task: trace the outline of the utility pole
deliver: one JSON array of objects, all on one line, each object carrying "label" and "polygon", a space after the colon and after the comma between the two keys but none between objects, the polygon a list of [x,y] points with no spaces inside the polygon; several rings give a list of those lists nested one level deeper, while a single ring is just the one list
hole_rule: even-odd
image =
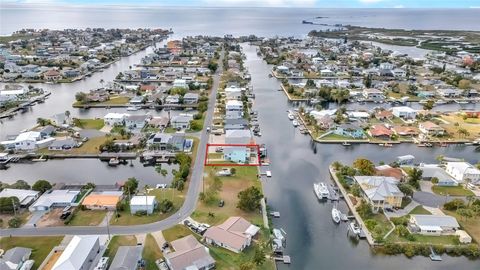
[{"label": "utility pole", "polygon": [[16,217],[16,208],[13,196],[11,199],[11,200],[14,213],[14,217]]}]

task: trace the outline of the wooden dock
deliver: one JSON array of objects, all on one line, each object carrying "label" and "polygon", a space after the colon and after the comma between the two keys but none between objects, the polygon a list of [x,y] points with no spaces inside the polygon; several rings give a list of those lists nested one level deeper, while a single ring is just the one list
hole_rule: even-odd
[{"label": "wooden dock", "polygon": [[344,198],[349,208],[362,230],[365,234],[368,243],[372,246],[376,246],[379,244],[376,244],[373,238],[369,232],[363,220],[357,212],[354,205],[353,204],[348,196],[348,194],[344,188],[339,181],[332,166],[330,166],[329,169],[330,174],[333,179],[338,187]]}]

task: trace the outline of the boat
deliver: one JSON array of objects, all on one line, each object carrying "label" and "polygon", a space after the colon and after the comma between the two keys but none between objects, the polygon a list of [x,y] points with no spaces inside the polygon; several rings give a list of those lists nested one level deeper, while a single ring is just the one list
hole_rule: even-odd
[{"label": "boat", "polygon": [[386,147],[391,147],[394,145],[387,143],[380,143],[379,146]]},{"label": "boat", "polygon": [[111,158],[108,163],[109,166],[116,166],[120,164],[120,162],[118,158]]},{"label": "boat", "polygon": [[278,229],[274,228],[273,231],[274,239],[278,239],[282,244],[282,246],[286,246],[285,245],[286,240],[285,237],[280,229]]},{"label": "boat", "polygon": [[448,103],[444,100],[439,99],[441,100],[437,100],[436,99],[435,104],[440,105],[442,105]]},{"label": "boat", "polygon": [[125,110],[130,111],[138,111],[140,108],[136,106],[130,106]]},{"label": "boat", "polygon": [[293,120],[292,123],[294,127],[297,127],[299,124],[297,120]]},{"label": "boat", "polygon": [[469,102],[465,100],[454,100],[455,103],[460,104],[468,104]]},{"label": "boat", "polygon": [[318,183],[314,183],[313,186],[315,194],[319,200],[326,199],[330,196],[328,188],[325,183],[321,182]]},{"label": "boat", "polygon": [[292,113],[288,113],[288,115],[287,115],[289,119],[290,120],[294,120],[294,115]]},{"label": "boat", "polygon": [[337,209],[335,207],[333,208],[332,209],[332,213],[331,211],[333,221],[338,224],[339,222],[340,224],[341,218],[341,212]]},{"label": "boat", "polygon": [[350,231],[356,235],[359,235],[361,232],[361,230],[359,226],[354,222],[350,222],[349,227]]},{"label": "boat", "polygon": [[351,146],[351,144],[345,141],[341,144],[344,146]]}]

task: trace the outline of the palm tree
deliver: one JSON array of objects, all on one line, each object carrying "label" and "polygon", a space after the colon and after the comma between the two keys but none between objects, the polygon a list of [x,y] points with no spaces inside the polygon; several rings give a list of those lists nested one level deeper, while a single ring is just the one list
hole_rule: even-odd
[{"label": "palm tree", "polygon": [[149,215],[148,210],[148,189],[150,188],[149,185],[145,185],[144,187],[146,204],[146,210],[147,216]]}]

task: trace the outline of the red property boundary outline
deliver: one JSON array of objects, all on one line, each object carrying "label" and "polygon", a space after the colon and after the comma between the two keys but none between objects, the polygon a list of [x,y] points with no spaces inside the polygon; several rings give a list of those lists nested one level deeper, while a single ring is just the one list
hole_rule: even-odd
[{"label": "red property boundary outline", "polygon": [[[262,166],[261,162],[260,153],[260,145],[256,144],[211,144],[207,143],[206,146],[204,162],[204,166],[229,166],[227,167],[236,166]],[[208,158],[208,153],[209,147],[227,147],[229,146],[248,147],[252,148],[252,147],[256,148],[257,152],[257,157],[258,163],[250,164],[230,163],[209,163],[207,162]]]}]

